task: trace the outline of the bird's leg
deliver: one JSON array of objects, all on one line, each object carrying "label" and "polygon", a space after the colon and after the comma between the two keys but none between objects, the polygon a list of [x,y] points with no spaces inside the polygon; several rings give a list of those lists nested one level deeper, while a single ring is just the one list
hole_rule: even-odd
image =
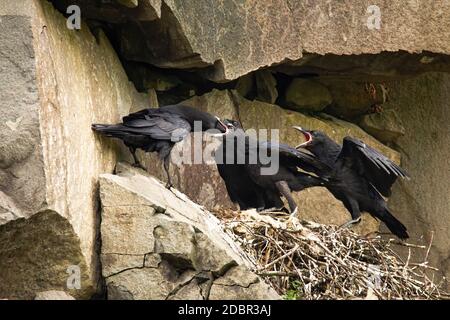
[{"label": "bird's leg", "polygon": [[358,218],[354,219],[353,219],[345,223],[340,226],[339,225],[339,229],[342,229],[350,227],[355,224],[356,224],[360,223],[361,219],[361,217]]},{"label": "bird's leg", "polygon": [[167,181],[166,188],[169,189],[173,186],[171,181],[170,172],[169,174],[170,157],[168,156],[166,156],[163,161],[164,161],[164,168],[167,175]]},{"label": "bird's leg", "polygon": [[358,224],[361,220],[361,214],[358,202],[356,200],[352,199],[347,199],[344,203],[345,207],[350,211],[352,218],[351,220],[343,224],[338,228],[340,229],[347,228],[353,225]]},{"label": "bird's leg", "polygon": [[142,165],[137,157],[136,152],[136,148],[130,147],[129,146],[129,151],[130,151],[133,157],[134,161],[133,166],[139,168],[144,169],[142,170],[146,170],[144,166]]},{"label": "bird's leg", "polygon": [[279,192],[285,197],[288,202],[289,208],[291,213],[291,217],[295,217],[297,213],[297,209],[298,209],[297,205],[291,194],[291,191],[286,181],[279,181],[275,183],[275,184]]},{"label": "bird's leg", "polygon": [[269,208],[261,208],[257,209],[257,212],[262,213],[267,213],[278,212],[282,212],[287,209],[283,207],[277,208],[279,207],[273,207]]}]

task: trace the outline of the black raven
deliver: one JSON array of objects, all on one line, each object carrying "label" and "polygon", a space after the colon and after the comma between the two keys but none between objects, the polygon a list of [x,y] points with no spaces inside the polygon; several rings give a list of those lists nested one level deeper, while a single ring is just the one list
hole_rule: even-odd
[{"label": "black raven", "polygon": [[[210,114],[188,106],[180,105],[169,105],[158,108],[150,108],[141,110],[123,117],[122,123],[114,125],[98,124],[93,124],[92,129],[101,133],[107,136],[121,139],[131,152],[136,165],[142,167],[139,162],[135,153],[137,149],[141,149],[147,152],[157,152],[159,156],[163,161],[165,170],[168,178],[168,187],[172,186],[169,171],[169,156],[174,144],[184,139],[191,131],[198,130],[205,131],[211,129],[217,129],[224,135],[227,131],[227,126],[217,117]],[[197,121],[201,122],[201,126],[198,127],[193,124]]]},{"label": "black raven", "polygon": [[[245,134],[237,121],[224,120],[230,130],[228,134],[223,136],[224,140],[217,150],[216,155],[217,168],[226,185],[227,190],[231,200],[239,205],[241,210],[252,208],[260,210],[271,210],[283,207],[281,196],[286,197],[292,217],[297,213],[297,206],[290,191],[299,191],[309,187],[324,185],[324,180],[299,170],[312,171],[330,170],[327,165],[320,162],[312,155],[295,149],[287,145],[265,141],[260,141]],[[275,165],[277,170],[271,172],[265,170]]]},{"label": "black raven", "polygon": [[306,141],[295,148],[304,148],[311,152],[321,161],[325,163],[332,169],[327,172],[323,171],[319,174],[328,180],[325,186],[338,200],[342,201],[347,210],[351,213],[352,219],[345,226],[360,222],[361,211],[365,211],[384,222],[391,232],[402,239],[408,239],[407,228],[391,214],[383,197],[388,197],[391,193],[391,188],[397,177],[408,178],[407,173],[385,156],[361,141],[350,137],[344,137],[342,146],[338,144],[321,131],[303,129],[299,127],[293,127],[303,133]]}]

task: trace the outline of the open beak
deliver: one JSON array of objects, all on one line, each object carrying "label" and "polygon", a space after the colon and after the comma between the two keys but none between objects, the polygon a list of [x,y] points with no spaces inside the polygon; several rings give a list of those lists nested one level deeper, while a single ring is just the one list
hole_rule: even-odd
[{"label": "open beak", "polygon": [[221,132],[222,133],[215,134],[211,134],[211,136],[216,137],[220,137],[228,134],[230,130],[229,130],[228,126],[223,123],[220,119],[221,118],[216,117],[218,124],[220,128],[218,128]]},{"label": "open beak", "polygon": [[311,134],[306,130],[298,126],[293,126],[293,128],[301,132],[304,136],[306,141],[296,146],[296,149],[307,146],[307,145],[311,143],[313,139]]}]

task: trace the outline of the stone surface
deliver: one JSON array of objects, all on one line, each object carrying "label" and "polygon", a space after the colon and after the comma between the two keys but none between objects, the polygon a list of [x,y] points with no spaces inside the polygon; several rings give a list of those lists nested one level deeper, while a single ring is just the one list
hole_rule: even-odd
[{"label": "stone surface", "polygon": [[138,6],[138,0],[116,0],[116,2],[120,3],[120,4],[125,6],[129,8],[134,8]]},{"label": "stone surface", "polygon": [[[421,0],[409,1],[405,3],[386,1],[378,3],[375,10],[367,0],[347,1],[293,1],[277,0],[261,1],[253,0],[244,2],[204,0],[195,1],[195,4],[181,0],[168,0],[164,1],[151,1],[150,7],[142,8],[142,12],[160,13],[161,19],[143,22],[136,19],[136,26],[125,32],[121,42],[122,51],[127,59],[146,62],[162,67],[184,68],[205,67],[204,75],[217,81],[231,80],[255,70],[288,60],[299,60],[305,52],[322,55],[378,54],[382,52],[413,52],[450,53],[450,35],[447,31],[450,27],[450,4],[446,2],[436,2]],[[107,11],[98,10],[94,16],[99,20],[111,21],[114,17]],[[380,18],[380,28],[374,28],[374,18],[379,10]],[[71,1],[79,4],[85,1]],[[132,43],[128,38],[134,38]]]},{"label": "stone surface", "polygon": [[255,72],[256,90],[257,90],[256,95],[256,99],[265,102],[271,103],[275,103],[278,96],[277,85],[276,79],[273,75],[269,70],[265,69],[260,71]]},{"label": "stone surface", "polygon": [[396,141],[398,137],[405,135],[405,129],[402,121],[394,109],[388,109],[381,112],[363,116],[359,123],[360,126],[367,132],[381,141],[385,143],[392,142]]},{"label": "stone surface", "polygon": [[155,69],[150,66],[142,64],[128,62],[125,65],[125,69],[130,79],[135,85],[137,90],[141,92],[145,92],[151,89],[161,92],[170,90],[182,84],[182,81],[174,75],[169,75]]},{"label": "stone surface", "polygon": [[236,266],[228,271],[224,276],[214,281],[210,293],[210,300],[270,300],[277,299],[278,294],[270,287],[268,287],[257,275],[246,273],[241,266]]},{"label": "stone surface", "polygon": [[[402,165],[411,176],[411,180],[395,184],[389,204],[398,217],[408,228],[412,242],[421,243],[428,246],[433,233],[433,241],[430,252],[430,264],[440,269],[440,273],[450,280],[450,240],[449,236],[450,224],[450,199],[449,195],[450,165],[449,159],[450,153],[450,115],[449,111],[450,91],[450,75],[442,73],[431,73],[404,81],[388,83],[391,89],[391,99],[388,106],[395,109],[405,128],[405,135],[398,138],[396,142],[402,153]],[[415,260],[422,262],[425,254],[424,250],[415,251]],[[407,249],[399,247],[403,251],[407,257]],[[450,285],[447,279],[447,288],[450,289]]]},{"label": "stone surface", "polygon": [[33,300],[76,300],[72,296],[63,291],[59,291],[51,290],[50,291],[46,291],[37,293],[35,299]]},{"label": "stone surface", "polygon": [[285,100],[287,105],[291,108],[295,110],[316,111],[320,111],[332,103],[332,99],[331,95],[329,91],[325,86],[315,80],[296,78],[295,77],[289,85],[286,91],[285,96]]},{"label": "stone surface", "polygon": [[351,54],[347,55],[331,54],[322,55],[318,54],[304,54],[300,60],[285,63],[271,67],[275,71],[295,77],[302,74],[311,75],[317,75],[321,77],[321,82],[326,83],[328,79],[333,82],[344,81],[365,83],[363,82],[381,83],[387,81],[400,80],[426,72],[436,71],[441,72],[450,72],[450,56],[445,54],[441,54],[429,52],[413,53],[404,51],[383,51],[377,54],[361,54],[355,55]]},{"label": "stone surface", "polygon": [[[225,233],[215,217],[174,189],[170,191],[165,188],[162,183],[142,171],[125,164],[119,164],[117,169],[118,175],[105,174],[100,177],[100,193],[102,204],[102,248],[101,252],[103,272],[106,282],[108,299],[208,299],[209,295],[203,296],[202,286],[208,281],[218,281],[222,276],[235,279],[232,275],[228,275],[228,270],[236,265],[240,266],[240,274],[256,283],[260,278],[248,269],[253,267],[249,259]],[[262,282],[255,290],[255,295],[263,296],[272,291]],[[276,295],[266,296],[273,299],[280,298]],[[141,221],[141,226],[136,226],[135,221]],[[234,287],[245,285],[237,282]],[[145,214],[150,207],[151,213]],[[139,247],[143,248],[138,252]]]},{"label": "stone surface", "polygon": [[238,78],[236,83],[235,90],[243,97],[249,98],[249,96],[255,88],[255,78],[254,73],[250,73]]},{"label": "stone surface", "polygon": [[341,118],[352,119],[358,116],[371,113],[376,105],[381,105],[388,100],[388,89],[385,85],[378,83],[360,82],[356,82],[349,80],[337,80],[333,81],[329,80],[324,80],[323,83],[327,85],[332,95],[333,103],[330,107],[326,109],[326,112]]},{"label": "stone surface", "polygon": [[[86,299],[97,286],[96,230],[97,224],[97,177],[99,173],[112,171],[117,158],[117,149],[114,143],[94,135],[90,127],[93,122],[111,123],[119,120],[121,115],[127,114],[131,105],[146,105],[145,96],[137,93],[127,77],[114,50],[105,36],[100,32],[96,40],[85,24],[80,31],[69,30],[66,25],[66,18],[58,12],[46,1],[22,1],[0,4],[1,31],[0,36],[0,78],[3,84],[0,90],[0,118],[4,120],[0,125],[0,223],[7,225],[22,217],[28,218],[45,209],[51,209],[69,224],[86,264],[83,271],[83,277],[88,275],[90,281],[76,296],[84,293]],[[40,292],[62,280],[59,274],[44,273],[46,279],[33,277],[26,286]],[[34,264],[40,265],[48,260],[45,254],[36,255],[37,262],[24,261],[17,277],[25,277],[27,268],[34,271]],[[74,246],[68,251],[66,259],[79,261],[80,257]],[[22,293],[32,299],[31,293],[24,289],[15,293],[18,299]],[[66,270],[66,260],[57,260],[64,265],[50,267]],[[56,241],[51,249],[57,252],[61,249]],[[58,222],[56,217],[49,221],[49,227]],[[23,239],[34,243],[22,245],[35,245],[36,239]],[[7,282],[2,284],[7,287],[16,285]],[[59,232],[68,232],[67,228]]]},{"label": "stone surface", "polygon": [[[21,218],[0,226],[0,298],[19,299],[34,299],[36,292],[52,290],[66,291],[75,298],[85,298],[92,294],[94,289],[90,277],[90,270],[85,262],[85,258],[81,250],[80,241],[71,224],[56,212],[49,210],[37,213],[28,219]],[[70,276],[75,275],[74,281],[79,281],[79,288],[72,282]]]}]

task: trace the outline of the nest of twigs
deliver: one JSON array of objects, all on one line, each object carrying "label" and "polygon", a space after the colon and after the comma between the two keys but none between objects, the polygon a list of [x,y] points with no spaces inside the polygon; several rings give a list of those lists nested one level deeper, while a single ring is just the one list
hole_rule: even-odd
[{"label": "nest of twigs", "polygon": [[[340,229],[335,226],[319,224],[305,221],[291,220],[285,215],[280,217],[273,214],[260,214],[253,210],[244,212],[223,218],[225,229],[251,258],[255,266],[255,272],[270,282],[278,293],[287,299],[436,299],[449,298],[440,288],[441,284],[434,283],[434,277],[429,273],[438,270],[428,265],[427,259],[430,247],[410,244],[393,239],[385,240],[379,236],[368,238],[360,236],[348,229]],[[425,261],[421,263],[410,262],[411,250],[426,250]],[[410,254],[407,259],[402,259],[392,248],[394,244],[408,247]]]}]

